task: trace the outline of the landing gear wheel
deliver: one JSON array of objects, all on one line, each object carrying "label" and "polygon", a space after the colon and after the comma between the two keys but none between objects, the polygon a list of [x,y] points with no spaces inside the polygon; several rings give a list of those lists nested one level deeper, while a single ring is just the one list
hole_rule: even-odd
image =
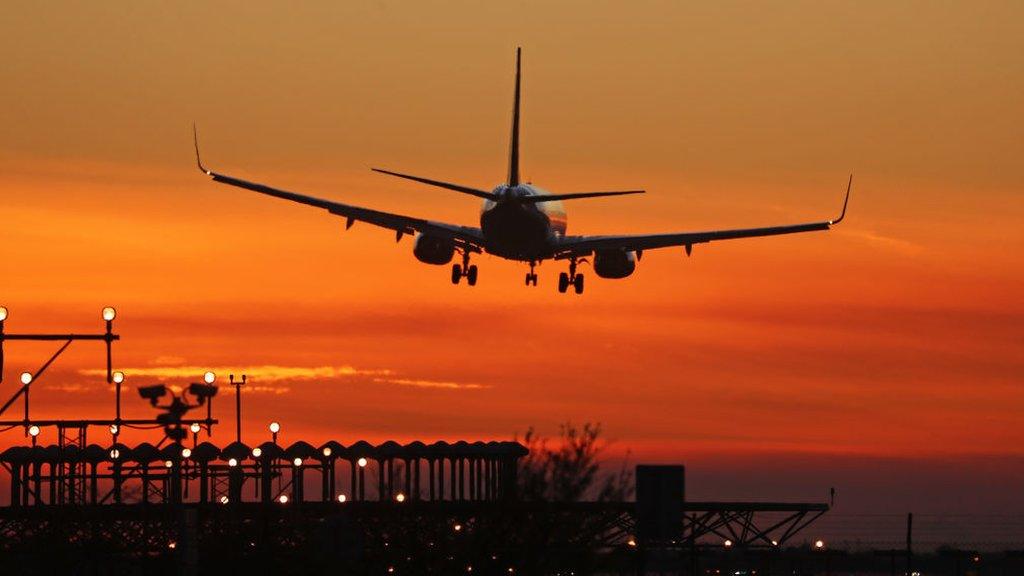
[{"label": "landing gear wheel", "polygon": [[453,284],[458,285],[463,275],[462,272],[462,267],[458,264],[454,264],[452,270],[451,279]]},{"label": "landing gear wheel", "polygon": [[576,294],[582,294],[584,289],[584,274],[577,274],[573,280],[573,284],[574,288]]},{"label": "landing gear wheel", "polygon": [[466,275],[467,277],[467,281],[470,286],[475,286],[477,281],[477,275],[478,271],[476,265],[469,265]]},{"label": "landing gear wheel", "polygon": [[563,272],[559,274],[558,286],[558,290],[560,293],[564,293],[567,291],[569,283],[569,277],[567,273]]},{"label": "landing gear wheel", "polygon": [[527,273],[526,276],[525,283],[526,287],[531,285],[536,286],[537,284],[537,275],[533,273]]}]

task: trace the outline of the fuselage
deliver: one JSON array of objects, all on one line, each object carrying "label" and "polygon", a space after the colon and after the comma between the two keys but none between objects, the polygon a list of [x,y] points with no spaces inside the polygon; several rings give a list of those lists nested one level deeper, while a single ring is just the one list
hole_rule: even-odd
[{"label": "fuselage", "polygon": [[500,184],[492,190],[496,200],[485,200],[480,215],[481,230],[487,241],[487,252],[506,258],[527,261],[539,260],[551,257],[557,240],[566,233],[566,214],[561,201],[531,202],[520,200],[525,197],[549,195],[546,191],[530,184],[519,184],[515,186]]}]

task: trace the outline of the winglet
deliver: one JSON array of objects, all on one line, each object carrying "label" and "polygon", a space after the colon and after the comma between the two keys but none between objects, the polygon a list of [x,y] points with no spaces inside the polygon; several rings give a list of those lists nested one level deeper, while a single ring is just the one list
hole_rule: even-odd
[{"label": "winglet", "polygon": [[845,216],[846,212],[851,189],[852,185],[852,179],[853,175],[852,172],[849,178],[848,186],[844,200],[844,202],[841,213],[837,219],[829,221],[829,225],[833,225],[838,224],[842,221]]},{"label": "winglet", "polygon": [[197,165],[199,169],[207,175],[211,175],[211,171],[206,168],[202,163],[200,157],[198,141],[197,130],[195,123],[193,123],[194,142],[196,157]]}]

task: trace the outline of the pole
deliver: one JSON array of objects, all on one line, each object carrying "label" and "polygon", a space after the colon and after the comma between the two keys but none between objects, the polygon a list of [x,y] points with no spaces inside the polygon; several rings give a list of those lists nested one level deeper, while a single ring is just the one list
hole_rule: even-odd
[{"label": "pole", "polygon": [[247,376],[243,374],[240,381],[235,381],[233,374],[228,376],[230,383],[236,388],[236,440],[241,443],[241,431],[242,427],[241,420],[241,404],[240,387],[246,383]]},{"label": "pole", "polygon": [[908,512],[907,521],[906,546],[906,571],[908,576],[913,573],[913,564],[912,541],[912,530],[913,514]]}]

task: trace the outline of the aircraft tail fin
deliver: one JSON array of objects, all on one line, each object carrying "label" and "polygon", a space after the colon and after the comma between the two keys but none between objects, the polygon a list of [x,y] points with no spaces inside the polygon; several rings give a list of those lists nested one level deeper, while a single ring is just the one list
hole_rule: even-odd
[{"label": "aircraft tail fin", "polygon": [[510,145],[509,158],[509,172],[507,185],[511,186],[517,186],[520,182],[519,159],[519,138],[520,116],[520,97],[521,59],[521,48],[517,46],[516,55],[515,82],[513,116]]},{"label": "aircraft tail fin", "polygon": [[470,187],[409,175],[390,171],[376,168],[371,168],[373,171],[434,186],[456,191],[467,194],[487,199],[494,200],[496,199],[495,195],[491,192]]}]

